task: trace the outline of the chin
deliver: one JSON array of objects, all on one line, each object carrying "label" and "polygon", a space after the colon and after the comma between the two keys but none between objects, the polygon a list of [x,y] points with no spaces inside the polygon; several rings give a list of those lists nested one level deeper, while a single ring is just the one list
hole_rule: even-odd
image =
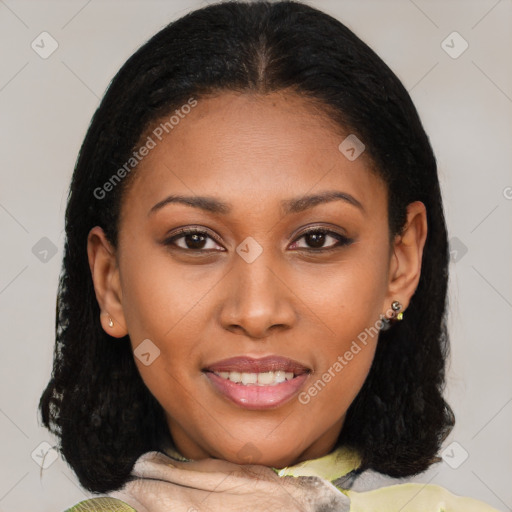
[{"label": "chin", "polygon": [[284,450],[281,442],[280,448],[277,452],[274,446],[264,446],[265,443],[248,441],[240,447],[237,451],[226,454],[225,460],[238,464],[256,464],[271,467],[280,468],[292,465],[294,457],[290,452],[291,450]]}]

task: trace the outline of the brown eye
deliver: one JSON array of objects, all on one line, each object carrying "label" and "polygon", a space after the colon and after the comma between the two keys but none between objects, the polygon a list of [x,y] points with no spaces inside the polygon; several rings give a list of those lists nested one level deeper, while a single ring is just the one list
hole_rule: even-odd
[{"label": "brown eye", "polygon": [[[177,247],[186,251],[194,252],[215,250],[216,243],[213,244],[213,247],[207,247],[209,239],[214,242],[216,241],[205,231],[194,229],[183,229],[171,237],[165,240],[164,245],[172,245]],[[182,242],[181,245],[176,242],[178,241]]]},{"label": "brown eye", "polygon": [[[327,251],[351,244],[354,241],[338,233],[329,230],[318,228],[313,228],[303,233],[292,245],[296,245],[299,240],[304,239],[307,245],[306,247],[293,247],[295,248],[315,251]],[[334,244],[331,242],[334,240]],[[327,243],[327,247],[324,245]]]}]

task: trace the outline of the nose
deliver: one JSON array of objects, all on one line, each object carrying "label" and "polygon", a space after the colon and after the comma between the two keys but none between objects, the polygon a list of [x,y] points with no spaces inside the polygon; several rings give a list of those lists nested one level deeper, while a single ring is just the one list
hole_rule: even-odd
[{"label": "nose", "polygon": [[269,251],[264,251],[253,263],[248,263],[241,258],[235,261],[234,266],[226,277],[225,288],[220,316],[220,321],[224,329],[255,339],[262,339],[268,336],[275,330],[286,330],[292,328],[297,318],[296,309],[294,305],[297,298],[286,281],[286,277],[283,271],[272,258]]}]

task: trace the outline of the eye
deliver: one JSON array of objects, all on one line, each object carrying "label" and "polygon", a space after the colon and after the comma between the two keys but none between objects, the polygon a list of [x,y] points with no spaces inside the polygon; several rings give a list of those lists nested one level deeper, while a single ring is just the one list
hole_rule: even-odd
[{"label": "eye", "polygon": [[[315,253],[315,251],[324,252],[334,250],[340,247],[349,245],[354,241],[345,236],[324,228],[314,227],[302,233],[293,243],[291,248],[305,249]],[[304,241],[311,247],[293,247],[297,242],[304,238]],[[330,244],[326,247],[323,246],[329,239],[333,239],[335,243],[334,244]]]},{"label": "eye", "polygon": [[[186,228],[180,230],[178,233],[169,238],[164,241],[164,245],[173,245],[189,252],[209,251],[210,250],[215,249],[215,247],[206,247],[209,238],[214,243],[215,238],[206,231],[192,228]],[[182,245],[175,242],[182,241]],[[214,246],[218,244],[213,243]]]}]

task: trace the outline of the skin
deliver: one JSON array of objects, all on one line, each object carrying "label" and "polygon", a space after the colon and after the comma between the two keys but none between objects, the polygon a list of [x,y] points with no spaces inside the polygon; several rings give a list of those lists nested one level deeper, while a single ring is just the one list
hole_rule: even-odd
[{"label": "skin", "polygon": [[[425,206],[420,201],[408,205],[407,226],[402,236],[389,241],[386,185],[371,170],[366,153],[351,162],[337,148],[346,135],[312,104],[293,94],[273,93],[265,96],[227,92],[199,101],[197,106],[139,163],[134,180],[123,199],[117,252],[109,243],[98,225],[88,233],[88,256],[104,330],[113,337],[129,335],[133,349],[148,338],[160,349],[160,355],[147,367],[135,358],[142,379],[165,410],[169,429],[178,450],[189,459],[218,458],[241,464],[250,451],[254,462],[278,468],[326,455],[334,448],[348,408],[366,380],[375,352],[378,336],[369,337],[366,346],[307,403],[300,403],[297,397],[280,406],[265,410],[246,410],[217,393],[201,369],[224,358],[245,355],[260,357],[274,354],[295,359],[313,370],[302,391],[319,379],[351,345],[361,332],[374,325],[395,299],[400,301],[405,311],[418,284],[427,229]],[[230,214],[216,214],[174,202],[149,215],[150,208],[171,194],[211,196],[233,205]],[[304,211],[284,215],[279,202],[329,190],[343,191],[361,202],[363,210],[343,199],[322,203]],[[301,236],[306,227],[325,227],[354,241],[344,246],[328,234],[315,253],[314,238]],[[202,246],[188,236],[174,241],[175,246],[163,244],[178,228],[194,226],[218,238],[207,237]],[[248,237],[254,238],[264,251],[249,264],[235,250]],[[115,326],[108,326],[109,314]]]}]

